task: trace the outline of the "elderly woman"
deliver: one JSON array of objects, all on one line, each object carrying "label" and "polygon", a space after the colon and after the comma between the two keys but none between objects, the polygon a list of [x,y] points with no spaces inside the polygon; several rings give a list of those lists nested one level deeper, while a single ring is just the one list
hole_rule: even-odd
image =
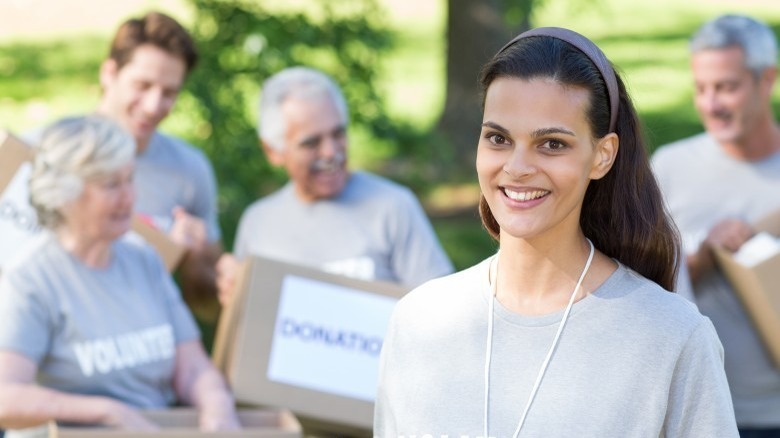
[{"label": "elderly woman", "polygon": [[[136,410],[162,408],[178,403],[195,406],[200,414],[200,427],[205,431],[238,428],[233,399],[218,371],[211,364],[199,340],[199,332],[176,287],[156,253],[149,246],[121,238],[129,230],[134,203],[133,176],[135,145],[132,138],[111,122],[95,116],[60,120],[45,132],[37,152],[30,181],[30,196],[46,232],[3,274],[0,287],[0,428],[23,429],[41,425],[50,420],[138,429],[153,428]],[[29,436],[18,430],[5,436]]]}]

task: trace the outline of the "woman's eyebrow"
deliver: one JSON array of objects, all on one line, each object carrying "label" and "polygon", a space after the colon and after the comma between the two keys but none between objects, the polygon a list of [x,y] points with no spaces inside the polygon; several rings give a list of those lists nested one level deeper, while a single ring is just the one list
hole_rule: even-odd
[{"label": "woman's eyebrow", "polygon": [[488,127],[496,130],[499,131],[504,134],[509,134],[509,130],[494,122],[488,121],[484,122],[483,122],[482,126],[484,127]]},{"label": "woman's eyebrow", "polygon": [[541,137],[553,134],[563,134],[571,136],[576,136],[575,133],[568,129],[561,127],[549,127],[547,128],[541,128],[533,131],[531,135],[535,138]]},{"label": "woman's eyebrow", "polygon": [[[536,138],[545,136],[553,134],[562,134],[572,136],[576,136],[575,133],[568,129],[561,127],[549,127],[545,128],[540,128],[535,130],[531,133],[531,137]],[[488,127],[496,130],[504,134],[509,134],[509,130],[498,124],[490,121],[487,121],[482,124],[483,127]]]}]

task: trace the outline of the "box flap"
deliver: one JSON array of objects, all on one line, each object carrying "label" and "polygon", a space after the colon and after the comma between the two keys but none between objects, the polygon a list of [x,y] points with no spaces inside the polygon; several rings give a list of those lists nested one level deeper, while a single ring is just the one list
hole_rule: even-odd
[{"label": "box flap", "polygon": [[140,235],[157,250],[169,272],[173,271],[179,264],[182,260],[186,252],[186,248],[173,242],[166,234],[144,221],[137,213],[133,218],[132,225],[132,230]]},{"label": "box flap", "polygon": [[49,438],[183,438],[187,437],[198,438],[217,438],[221,437],[240,438],[301,438],[302,430],[299,422],[289,411],[282,409],[242,409],[237,412],[243,429],[238,431],[202,432],[198,430],[198,412],[193,408],[174,408],[170,409],[141,411],[146,418],[160,426],[160,431],[146,432],[132,431],[100,427],[84,427],[62,426],[54,422],[49,422]]},{"label": "box flap", "polygon": [[15,174],[20,165],[25,162],[32,160],[34,155],[32,149],[8,131],[0,130],[0,193],[4,190]]},{"label": "box flap", "polygon": [[222,309],[219,319],[218,325],[212,350],[212,361],[218,369],[226,376],[230,375],[232,371],[232,359],[234,352],[235,340],[237,336],[238,326],[242,318],[246,300],[246,293],[252,270],[252,258],[249,258],[242,262],[235,280],[234,288],[231,299]]}]

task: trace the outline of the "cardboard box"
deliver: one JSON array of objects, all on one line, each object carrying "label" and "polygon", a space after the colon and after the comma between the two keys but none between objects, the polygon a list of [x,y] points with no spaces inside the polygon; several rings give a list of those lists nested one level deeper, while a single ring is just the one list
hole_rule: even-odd
[{"label": "cardboard box", "polygon": [[168,271],[172,272],[178,267],[187,251],[186,248],[173,242],[167,235],[147,222],[139,215],[135,215],[132,224],[132,231],[138,234],[155,248],[162,259]]},{"label": "cardboard box", "polygon": [[[778,369],[780,369],[780,253],[749,267],[742,265],[734,259],[734,254],[723,248],[714,248],[715,257],[719,267],[736,292],[752,321],[769,355]],[[780,236],[780,210],[764,218],[753,225],[755,232],[766,232],[776,236]]]},{"label": "cardboard box", "polygon": [[0,237],[0,271],[25,243],[41,231],[34,208],[29,203],[27,183],[31,172],[32,149],[14,136],[7,132],[0,131]]},{"label": "cardboard box", "polygon": [[61,426],[53,422],[49,423],[49,438],[184,438],[188,437],[197,438],[217,438],[221,437],[238,438],[298,438],[302,436],[301,427],[296,418],[287,410],[262,410],[258,409],[244,410],[239,410],[238,415],[244,429],[237,431],[209,432],[202,432],[198,430],[198,415],[196,410],[191,408],[177,408],[173,409],[143,412],[144,417],[159,425],[161,430],[152,432],[143,432],[97,427],[83,427]]},{"label": "cardboard box", "polygon": [[[28,181],[31,173],[34,150],[9,132],[0,130],[0,234],[3,238],[0,242],[0,273],[8,261],[29,241],[42,230],[38,222],[37,215],[29,200]],[[132,230],[150,243],[160,254],[169,271],[173,271],[178,265],[186,252],[185,248],[173,242],[163,233],[136,216],[133,221]]]},{"label": "cardboard box", "polygon": [[357,280],[309,268],[258,257],[250,257],[245,263],[236,285],[237,289],[231,302],[223,310],[212,356],[215,363],[227,376],[237,401],[245,404],[288,408],[296,414],[307,428],[310,423],[325,431],[370,436],[379,364],[379,354],[391,313],[398,299],[406,293],[407,289],[395,284]]}]

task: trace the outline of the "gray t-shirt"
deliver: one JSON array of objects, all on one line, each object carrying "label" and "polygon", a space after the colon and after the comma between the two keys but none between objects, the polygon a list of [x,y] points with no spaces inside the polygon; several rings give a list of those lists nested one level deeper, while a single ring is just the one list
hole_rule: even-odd
[{"label": "gray t-shirt", "polygon": [[362,172],[356,172],[351,175],[344,190],[335,198],[308,203],[301,202],[295,195],[292,182],[273,194],[254,202],[243,214],[239,224],[234,251],[238,258],[251,254],[315,267],[334,273],[369,280],[385,280],[413,287],[433,278],[451,273],[453,269],[420,205],[410,190],[380,177]]},{"label": "gray t-shirt", "polygon": [[208,240],[212,242],[218,240],[221,234],[217,216],[217,193],[215,176],[209,160],[202,151],[176,138],[155,132],[145,151],[137,156],[134,180],[137,193],[135,210],[150,217],[157,226],[167,232],[172,224],[172,211],[175,206],[181,206],[189,213],[203,220],[207,226]]},{"label": "gray t-shirt", "polygon": [[[701,134],[660,148],[653,157],[653,167],[671,214],[681,232],[685,253],[694,253],[714,224],[728,218],[738,218],[750,223],[780,208],[780,152],[758,162],[739,161],[729,157],[709,135]],[[780,371],[774,367],[753,325],[735,293],[723,275],[717,271],[711,271],[694,284],[695,300],[701,312],[711,319],[724,346],[726,371],[729,381],[738,424],[744,427],[780,427]]]},{"label": "gray t-shirt", "polygon": [[[711,323],[697,312],[694,305],[675,294],[670,293],[621,265],[596,291],[575,304],[521,432],[520,437],[568,438],[573,437],[738,437],[722,361],[722,349]],[[374,436],[385,438],[420,436],[483,437],[486,343],[490,294],[489,259],[464,271],[426,283],[403,298],[395,309],[383,348],[376,405]],[[541,316],[523,316],[506,309],[496,300],[490,377],[489,436],[512,437],[523,411],[542,362],[555,336],[563,311]]]},{"label": "gray t-shirt", "polygon": [[105,269],[90,269],[63,248],[53,234],[44,231],[9,268],[0,280],[0,349],[13,351],[28,357],[38,365],[37,383],[42,386],[69,393],[108,396],[140,408],[162,408],[176,402],[173,380],[176,344],[199,339],[199,332],[175,285],[155,251],[146,244],[118,240],[113,243],[111,263]]}]

